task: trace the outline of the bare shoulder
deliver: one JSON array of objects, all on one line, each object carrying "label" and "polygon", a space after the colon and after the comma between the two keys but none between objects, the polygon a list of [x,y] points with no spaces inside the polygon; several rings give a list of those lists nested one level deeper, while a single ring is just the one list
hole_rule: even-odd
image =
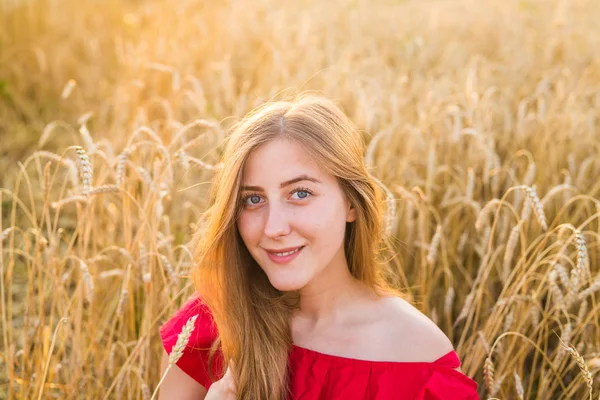
[{"label": "bare shoulder", "polygon": [[409,361],[418,361],[433,362],[454,350],[452,343],[443,331],[429,318],[415,307],[405,300],[399,297],[390,297],[383,300],[382,304],[384,317],[383,322],[387,333],[385,340],[389,342],[391,351],[396,352],[397,356]]}]

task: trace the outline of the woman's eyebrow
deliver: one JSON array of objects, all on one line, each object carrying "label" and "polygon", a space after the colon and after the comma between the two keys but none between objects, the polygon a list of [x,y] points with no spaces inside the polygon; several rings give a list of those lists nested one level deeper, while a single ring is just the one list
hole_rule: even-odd
[{"label": "woman's eyebrow", "polygon": [[[295,178],[285,181],[280,184],[280,189],[282,189],[292,184],[302,181],[310,181],[316,183],[322,183],[321,181],[313,177],[304,174]],[[251,191],[263,191],[263,188],[259,186],[243,186],[242,185],[241,190],[246,191],[246,190]]]}]

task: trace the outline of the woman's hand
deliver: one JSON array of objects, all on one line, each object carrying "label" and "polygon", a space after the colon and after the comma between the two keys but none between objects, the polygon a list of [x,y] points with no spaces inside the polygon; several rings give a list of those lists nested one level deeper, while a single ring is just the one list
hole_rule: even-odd
[{"label": "woman's hand", "polygon": [[230,361],[229,365],[223,377],[219,380],[213,383],[210,387],[204,400],[237,400],[237,389],[234,378],[234,375],[232,371],[234,369],[234,365],[232,361]]}]

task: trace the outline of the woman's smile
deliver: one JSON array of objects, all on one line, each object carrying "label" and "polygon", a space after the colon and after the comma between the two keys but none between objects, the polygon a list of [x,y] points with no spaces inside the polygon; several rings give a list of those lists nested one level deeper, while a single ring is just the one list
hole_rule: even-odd
[{"label": "woman's smile", "polygon": [[266,250],[269,257],[273,262],[280,264],[286,264],[290,262],[297,257],[305,246],[301,246],[288,251],[278,252],[270,250]]}]

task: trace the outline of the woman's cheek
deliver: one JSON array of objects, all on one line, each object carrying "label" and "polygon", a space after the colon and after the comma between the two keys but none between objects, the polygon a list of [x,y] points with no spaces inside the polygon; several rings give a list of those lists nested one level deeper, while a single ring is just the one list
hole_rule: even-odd
[{"label": "woman's cheek", "polygon": [[239,218],[238,223],[238,228],[242,237],[246,243],[255,239],[256,240],[257,232],[260,228],[258,222],[254,216],[247,212],[242,212]]}]

